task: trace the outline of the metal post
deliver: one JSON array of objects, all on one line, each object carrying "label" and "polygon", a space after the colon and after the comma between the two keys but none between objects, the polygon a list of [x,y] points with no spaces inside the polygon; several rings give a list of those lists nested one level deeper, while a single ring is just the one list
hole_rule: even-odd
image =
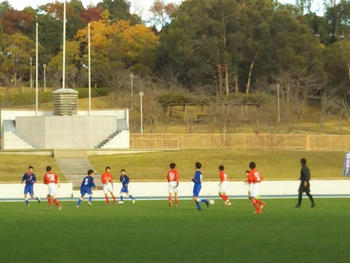
[{"label": "metal post", "polygon": [[43,65],[44,73],[44,93],[46,90],[46,64]]},{"label": "metal post", "polygon": [[143,100],[144,92],[142,91],[139,92],[140,100],[140,125],[141,123],[140,131],[142,135],[143,133]]},{"label": "metal post", "polygon": [[278,84],[276,85],[277,91],[277,120],[279,124],[280,122],[280,85]]},{"label": "metal post", "polygon": [[89,22],[88,27],[88,80],[89,98],[89,104],[88,115],[90,115],[91,109],[91,25]]},{"label": "metal post", "polygon": [[65,75],[66,57],[66,0],[64,2],[63,25],[63,62],[62,79],[62,88],[65,89]]},{"label": "metal post", "polygon": [[133,82],[134,78],[134,75],[131,71],[130,76],[130,80],[131,96],[131,102],[130,109],[133,110],[133,102],[134,90],[134,86],[133,88],[134,84],[134,80]]},{"label": "metal post", "polygon": [[38,73],[38,69],[39,65],[38,60],[38,54],[39,56],[38,51],[38,23],[36,23],[36,109],[35,107],[36,111],[36,115],[37,115],[38,109],[38,102],[39,104],[38,96],[39,88]]},{"label": "metal post", "polygon": [[33,59],[34,58],[30,57],[30,89],[32,93],[33,83],[32,68]]}]

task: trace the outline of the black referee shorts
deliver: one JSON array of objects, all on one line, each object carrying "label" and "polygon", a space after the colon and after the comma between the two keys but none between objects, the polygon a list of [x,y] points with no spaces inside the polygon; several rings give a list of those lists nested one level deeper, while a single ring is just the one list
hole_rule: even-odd
[{"label": "black referee shorts", "polygon": [[311,183],[307,182],[307,186],[305,187],[303,182],[301,182],[299,188],[299,193],[310,193],[310,184]]}]

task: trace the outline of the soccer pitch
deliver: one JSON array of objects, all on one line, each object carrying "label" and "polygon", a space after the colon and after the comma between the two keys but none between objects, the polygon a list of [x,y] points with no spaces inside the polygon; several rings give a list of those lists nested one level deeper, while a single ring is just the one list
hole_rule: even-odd
[{"label": "soccer pitch", "polygon": [[231,207],[224,207],[222,200],[216,200],[215,205],[198,212],[193,201],[180,201],[180,207],[168,207],[167,201],[137,201],[134,205],[128,202],[122,205],[107,207],[104,202],[94,202],[92,208],[87,207],[86,200],[79,209],[75,208],[75,202],[63,202],[63,210],[59,212],[56,208],[46,209],[46,201],[39,204],[33,202],[30,207],[25,207],[24,203],[0,203],[0,262],[86,262],[293,262],[348,262],[350,254],[349,246],[350,238],[350,228],[348,224],[350,212],[348,199],[316,199],[317,207],[311,210],[309,200],[304,199],[301,209],[294,208],[296,201],[291,199],[266,200],[266,207],[262,215],[253,214],[254,209],[248,200],[234,200]]}]

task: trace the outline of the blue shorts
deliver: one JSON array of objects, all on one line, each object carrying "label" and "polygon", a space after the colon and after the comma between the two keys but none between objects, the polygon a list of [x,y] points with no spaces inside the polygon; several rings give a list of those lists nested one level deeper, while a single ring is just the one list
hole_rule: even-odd
[{"label": "blue shorts", "polygon": [[80,190],[82,198],[83,196],[84,198],[85,194],[92,195],[92,191],[91,188],[81,188]]},{"label": "blue shorts", "polygon": [[194,197],[198,197],[201,189],[201,185],[194,185],[193,191],[193,195]]},{"label": "blue shorts", "polygon": [[34,189],[33,185],[26,185],[24,189],[24,194],[28,194],[29,192],[30,195],[34,195]]},{"label": "blue shorts", "polygon": [[129,191],[128,190],[128,186],[124,186],[122,187],[120,192],[123,193],[128,193]]}]

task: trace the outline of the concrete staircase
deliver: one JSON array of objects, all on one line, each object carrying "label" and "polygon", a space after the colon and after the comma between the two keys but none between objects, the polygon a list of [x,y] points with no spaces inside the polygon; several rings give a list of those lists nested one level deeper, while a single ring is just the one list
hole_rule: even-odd
[{"label": "concrete staircase", "polygon": [[114,132],[104,140],[98,144],[95,148],[104,148],[104,146],[110,142],[114,137],[118,136],[118,134],[122,131],[116,131]]},{"label": "concrete staircase", "polygon": [[[94,170],[94,169],[87,156],[86,151],[79,150],[54,150],[54,157],[57,164],[60,168],[67,180],[72,183],[74,187],[79,187],[83,178],[87,175],[87,171],[90,169]],[[95,177],[95,183],[99,186],[98,174]]]}]

